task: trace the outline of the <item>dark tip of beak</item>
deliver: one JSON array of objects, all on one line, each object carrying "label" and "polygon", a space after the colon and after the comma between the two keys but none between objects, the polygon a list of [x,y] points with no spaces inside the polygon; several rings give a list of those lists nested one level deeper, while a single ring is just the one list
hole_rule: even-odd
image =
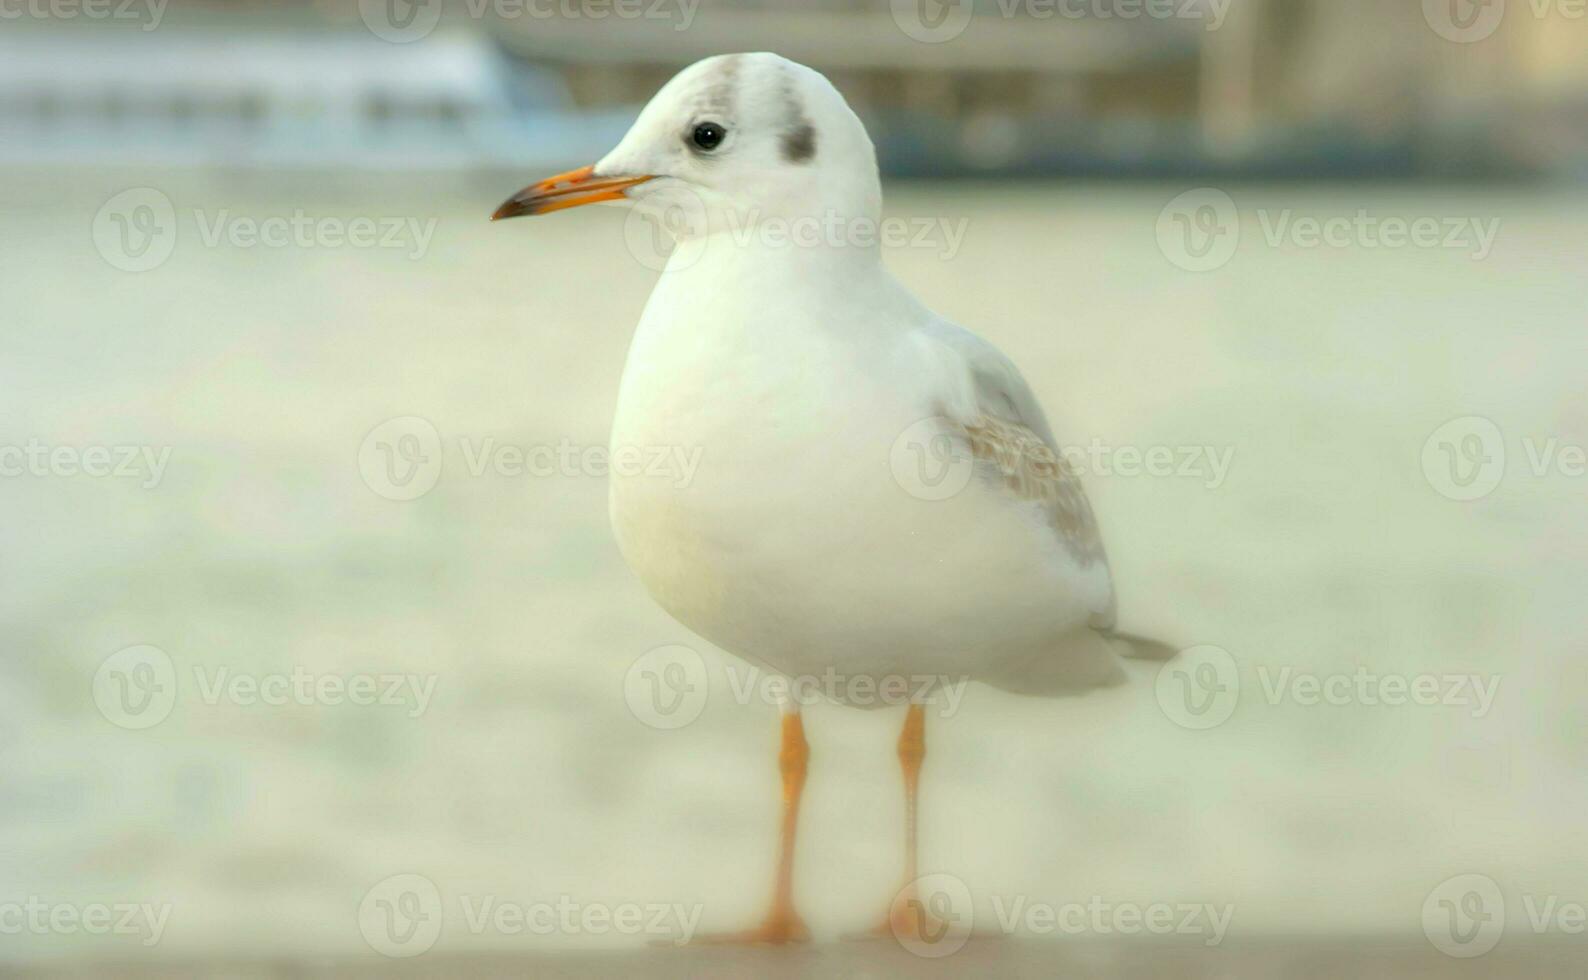
[{"label": "dark tip of beak", "polygon": [[536,201],[522,194],[517,194],[510,198],[497,208],[491,217],[492,222],[504,219],[535,214],[537,212]]},{"label": "dark tip of beak", "polygon": [[593,178],[593,167],[587,166],[576,170],[556,175],[524,188],[503,203],[492,216],[493,221],[525,215],[539,215],[587,204],[623,199],[627,188],[651,179],[650,175]]}]

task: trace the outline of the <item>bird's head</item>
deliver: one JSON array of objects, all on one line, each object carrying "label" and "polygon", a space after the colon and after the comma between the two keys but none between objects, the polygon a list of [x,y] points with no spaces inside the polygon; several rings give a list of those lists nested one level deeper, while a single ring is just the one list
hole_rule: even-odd
[{"label": "bird's head", "polygon": [[650,100],[620,144],[595,164],[542,180],[521,190],[499,208],[492,219],[541,214],[601,201],[626,201],[659,214],[682,211],[695,231],[740,227],[768,217],[787,219],[804,217],[875,218],[880,210],[880,190],[873,146],[863,126],[836,89],[820,73],[769,52],[713,56],[683,69]]}]

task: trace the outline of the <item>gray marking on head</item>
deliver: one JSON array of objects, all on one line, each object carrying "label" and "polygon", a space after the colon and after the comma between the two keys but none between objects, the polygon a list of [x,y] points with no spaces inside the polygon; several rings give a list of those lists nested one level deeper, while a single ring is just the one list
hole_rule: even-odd
[{"label": "gray marking on head", "polygon": [[815,130],[808,122],[783,133],[781,137],[781,150],[786,161],[793,163],[806,163],[815,155]]},{"label": "gray marking on head", "polygon": [[782,88],[784,103],[784,129],[780,137],[781,152],[785,160],[792,163],[805,163],[813,158],[816,150],[816,137],[814,128],[807,116],[795,91],[792,73],[785,71]]},{"label": "gray marking on head", "polygon": [[696,101],[696,110],[701,113],[715,113],[730,117],[736,101],[739,74],[743,55],[725,56],[714,68],[712,83],[706,87]]}]

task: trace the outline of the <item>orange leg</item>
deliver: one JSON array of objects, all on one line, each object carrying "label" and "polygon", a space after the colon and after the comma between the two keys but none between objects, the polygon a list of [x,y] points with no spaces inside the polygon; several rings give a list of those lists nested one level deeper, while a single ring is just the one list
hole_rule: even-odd
[{"label": "orange leg", "polygon": [[934,941],[941,936],[946,926],[926,910],[918,894],[916,883],[919,877],[917,855],[918,833],[917,807],[920,772],[925,755],[925,712],[919,704],[910,704],[897,745],[903,775],[906,807],[905,820],[905,864],[904,883],[894,899],[883,922],[868,935],[890,935],[901,938],[912,937]]},{"label": "orange leg", "polygon": [[921,767],[925,756],[925,714],[921,704],[910,704],[897,747],[903,775],[906,808],[905,819],[905,860],[904,885],[893,902],[882,930],[898,936],[919,936],[937,931],[938,924],[926,913],[917,893],[916,882],[919,876],[917,855],[918,843],[918,792]]},{"label": "orange leg", "polygon": [[809,752],[798,710],[791,710],[782,717],[782,742],[779,758],[779,767],[782,778],[783,810],[779,859],[771,908],[759,927],[739,932],[698,936],[697,941],[707,943],[781,943],[809,941],[809,930],[794,908],[792,896],[792,872],[799,803],[805,781]]},{"label": "orange leg", "polygon": [[920,771],[925,755],[924,722],[924,709],[918,704],[911,703],[896,747],[903,773],[906,802],[906,825],[905,829],[906,861],[905,879],[912,882],[918,877],[917,856],[917,803]]}]

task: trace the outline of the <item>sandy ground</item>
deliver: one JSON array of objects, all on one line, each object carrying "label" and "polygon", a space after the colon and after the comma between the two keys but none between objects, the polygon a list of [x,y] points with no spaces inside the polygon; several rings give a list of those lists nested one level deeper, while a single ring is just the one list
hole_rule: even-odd
[{"label": "sandy ground", "polygon": [[[6,935],[4,955],[236,969],[238,975],[446,975],[457,963],[505,973],[583,935],[541,939],[468,923],[479,902],[677,905],[717,930],[752,919],[764,896],[777,808],[773,710],[732,693],[743,668],[669,620],[625,569],[606,529],[604,478],[588,472],[506,476],[468,463],[484,438],[525,446],[602,447],[629,332],[655,274],[625,248],[623,215],[611,211],[492,226],[482,218],[526,177],[292,180],[95,173],[10,176],[0,197],[6,325],[0,339],[0,444],[171,450],[158,480],[44,473],[0,480],[0,902],[139,903],[170,912],[161,933],[91,936],[54,927]],[[1032,702],[973,687],[952,719],[932,723],[923,808],[922,867],[962,879],[981,923],[1009,901],[1227,907],[1230,958],[1122,943],[1015,945],[949,958],[1010,957],[1013,972],[1207,976],[1525,976],[1559,923],[1529,918],[1548,901],[1588,903],[1588,742],[1584,478],[1529,460],[1541,445],[1588,445],[1580,242],[1588,201],[1564,190],[1238,187],[1243,237],[1228,265],[1199,275],[1169,261],[1156,229],[1178,187],[911,187],[893,189],[889,213],[962,227],[963,240],[892,249],[890,264],[934,306],[992,338],[1021,364],[1063,438],[1118,447],[1211,447],[1234,452],[1226,477],[1088,475],[1130,628],[1228,652],[1241,681],[1229,720],[1204,731],[1183,727],[1147,672],[1134,686],[1075,702]],[[800,903],[820,937],[872,921],[898,885],[901,807],[893,746],[897,712],[807,711],[813,758],[798,869]],[[1349,216],[1364,208],[1386,215],[1499,219],[1493,250],[1271,247],[1262,224],[1280,215]],[[646,970],[886,973],[888,952],[822,949],[781,957],[692,951],[532,960],[551,975]],[[433,235],[392,248],[206,243],[206,227],[303,211],[311,217],[435,220]],[[120,190],[151,186],[171,200],[179,234],[168,260],[142,273],[115,267],[95,245],[96,212]],[[1471,964],[1437,954],[1422,936],[1440,883],[1473,873],[1497,884],[1507,939]],[[419,960],[357,964],[372,943],[360,907],[397,874],[434,884],[442,935]],[[1508,449],[1504,480],[1481,500],[1448,500],[1423,464],[1431,433],[1471,414],[1495,421]],[[690,725],[662,731],[631,709],[625,682],[639,657],[667,643],[699,651],[711,694]],[[405,503],[376,493],[360,446],[386,419],[424,417],[440,433],[443,465],[433,490]],[[1496,682],[1493,704],[1309,703],[1285,678],[1373,675]],[[147,644],[168,656],[175,699],[158,725],[126,729],[109,717],[93,685],[108,657]],[[394,704],[268,703],[211,691],[223,672],[258,680],[293,673],[411,680]],[[1255,936],[1401,936],[1382,957],[1342,940],[1282,951]]]},{"label": "sandy ground", "polygon": [[[1497,951],[1479,959],[1452,960],[1423,945],[1380,940],[1326,941],[1295,939],[1242,944],[1211,951],[1162,943],[1114,943],[1090,941],[1068,944],[1047,944],[1014,940],[973,941],[953,955],[939,959],[920,959],[890,944],[826,945],[802,949],[692,949],[654,952],[511,956],[438,957],[419,960],[270,960],[255,962],[209,961],[160,965],[108,964],[101,967],[129,980],[223,976],[244,980],[392,978],[516,978],[528,975],[559,980],[637,976],[661,978],[865,978],[902,976],[925,978],[979,976],[1045,979],[1058,975],[1104,976],[1121,980],[1154,980],[1171,977],[1187,980],[1332,980],[1344,976],[1365,980],[1401,980],[1424,977],[1446,980],[1509,980],[1513,978],[1562,978],[1579,976],[1587,949],[1581,944],[1555,944]],[[95,968],[22,970],[19,977],[54,980],[107,975]]]}]

